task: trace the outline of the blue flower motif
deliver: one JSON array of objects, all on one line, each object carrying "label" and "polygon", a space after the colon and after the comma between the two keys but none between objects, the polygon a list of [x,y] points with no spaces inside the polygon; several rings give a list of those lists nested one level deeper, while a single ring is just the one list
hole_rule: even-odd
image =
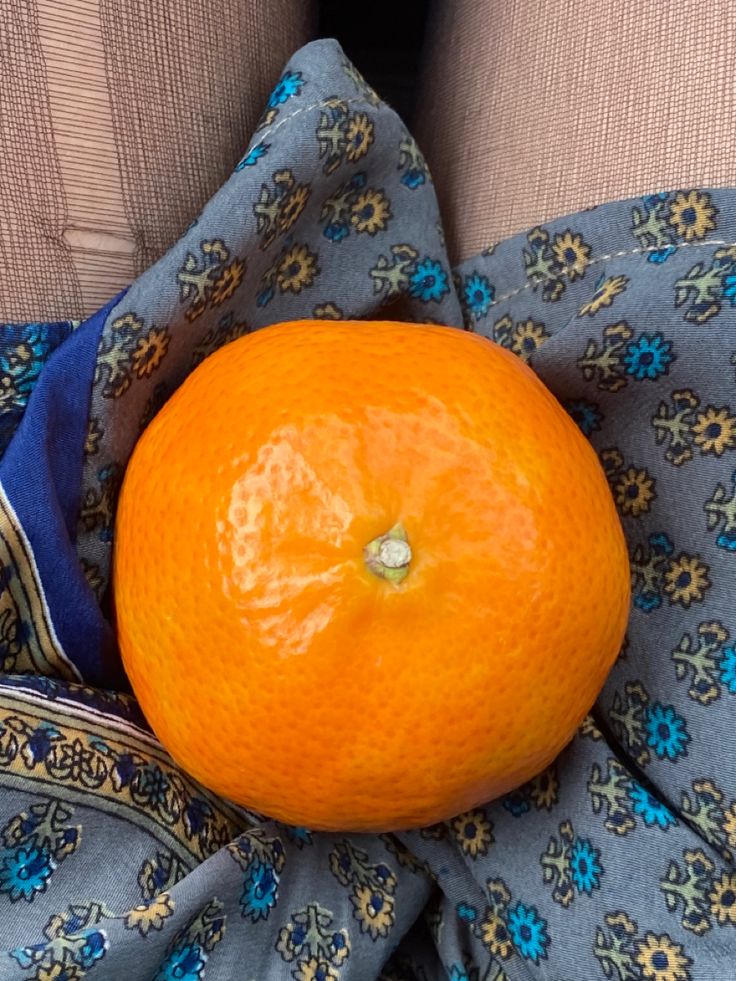
[{"label": "blue flower motif", "polygon": [[282,77],[272,92],[268,100],[267,104],[269,108],[274,108],[284,103],[293,96],[299,95],[304,84],[302,74],[298,72],[286,72]]},{"label": "blue flower motif", "polygon": [[[51,750],[54,739],[59,737],[59,732],[47,722],[42,722],[33,732],[29,738],[27,744],[27,751],[34,763],[40,762],[46,759]],[[2,644],[0,644],[0,661],[2,661],[3,649]]]},{"label": "blue flower motif", "polygon": [[45,944],[41,943],[22,948],[17,948],[8,951],[9,956],[16,961],[23,970],[27,970],[39,962],[47,949]]},{"label": "blue flower motif", "polygon": [[363,189],[367,184],[367,173],[364,171],[360,171],[352,177],[348,184],[348,187],[351,191]]},{"label": "blue flower motif", "polygon": [[661,202],[665,201],[669,197],[668,192],[659,192],[644,196],[642,200],[650,208]]},{"label": "blue flower motif", "polygon": [[736,646],[731,646],[724,649],[719,665],[722,683],[727,687],[730,693],[736,694]]},{"label": "blue flower motif", "polygon": [[155,895],[164,890],[169,879],[171,869],[170,862],[162,863],[157,860],[153,865],[146,883],[148,889]]},{"label": "blue flower motif", "polygon": [[414,297],[418,298],[424,302],[439,302],[444,295],[449,292],[448,276],[439,262],[426,256],[421,262],[417,263],[416,270],[410,278],[409,293]]},{"label": "blue flower motif", "polygon": [[19,423],[31,392],[39,377],[43,366],[55,349],[70,335],[74,328],[72,321],[46,324],[34,323],[18,325],[0,323],[0,377],[4,381],[0,391],[0,454],[6,449]]},{"label": "blue flower motif", "polygon": [[188,833],[191,837],[198,835],[206,826],[208,820],[212,814],[212,807],[204,798],[198,797],[192,797],[187,803],[185,808],[184,815],[185,826]]},{"label": "blue flower motif", "polygon": [[658,593],[653,593],[637,592],[634,596],[634,606],[645,613],[650,613],[654,610],[658,610],[662,603],[662,596]]},{"label": "blue flower motif", "polygon": [[522,902],[518,902],[509,909],[507,917],[507,926],[517,952],[525,959],[538,963],[540,959],[546,959],[547,955],[546,951],[549,941],[547,934],[547,922],[539,914],[537,909],[532,906],[525,906]]},{"label": "blue flower motif", "polygon": [[256,861],[249,870],[244,882],[244,889],[240,900],[243,917],[248,917],[254,922],[268,917],[271,909],[276,905],[279,879],[278,874],[272,865]]},{"label": "blue flower motif", "polygon": [[10,330],[9,338],[3,340],[3,347],[0,351],[0,371],[13,379],[15,391],[21,396],[27,397],[35,384],[44,363],[55,348],[70,330],[70,324],[62,323],[54,324],[31,323],[18,328],[11,325],[3,325],[3,331]]},{"label": "blue flower motif", "polygon": [[476,908],[464,902],[459,902],[456,907],[456,911],[459,918],[467,922],[474,922],[476,919],[478,914]]},{"label": "blue flower motif", "polygon": [[632,803],[634,813],[642,818],[644,824],[648,827],[658,826],[663,831],[676,823],[676,818],[666,806],[655,798],[638,782],[633,782],[629,788],[628,795]]},{"label": "blue flower motif", "polygon": [[206,957],[199,945],[195,943],[190,943],[171,952],[158,969],[153,981],[200,981],[205,967]]},{"label": "blue flower motif", "polygon": [[567,412],[576,423],[587,438],[594,432],[600,429],[603,416],[598,404],[588,402],[583,400],[575,400],[567,403],[565,407]]},{"label": "blue flower motif", "polygon": [[401,183],[413,190],[422,185],[426,182],[426,175],[421,169],[415,168],[411,168],[404,173],[401,178]]},{"label": "blue flower motif", "polygon": [[648,541],[654,553],[658,555],[669,556],[674,552],[674,544],[666,533],[661,532],[655,533],[649,536]]},{"label": "blue flower motif", "polygon": [[672,342],[665,340],[661,331],[654,334],[642,334],[638,340],[630,342],[627,346],[624,361],[626,368],[626,373],[632,376],[637,380],[654,380],[667,373],[669,365],[673,361],[672,348]]},{"label": "blue flower motif", "polygon": [[95,962],[103,958],[105,955],[108,945],[106,934],[102,931],[98,930],[90,930],[84,932],[84,945],[76,952],[76,959],[80,966],[85,969],[91,968]]},{"label": "blue flower motif", "polygon": [[298,847],[302,847],[305,845],[311,845],[313,842],[312,833],[310,829],[302,826],[287,826],[286,829],[290,837],[297,843]]},{"label": "blue flower motif", "polygon": [[139,771],[137,776],[138,792],[146,801],[152,805],[165,806],[170,788],[169,779],[163,770],[155,764],[148,764]]},{"label": "blue flower motif", "polygon": [[520,790],[509,792],[503,799],[503,807],[515,817],[519,817],[528,812],[531,806],[528,794]]},{"label": "blue flower motif", "polygon": [[270,148],[270,144],[261,142],[249,150],[247,154],[242,157],[235,167],[235,171],[240,171],[246,167],[254,166],[258,160],[265,156]]},{"label": "blue flower motif", "polygon": [[348,224],[344,222],[331,222],[324,228],[323,235],[333,242],[339,242],[349,235],[350,230]]},{"label": "blue flower motif", "polygon": [[45,891],[47,883],[55,868],[55,863],[49,853],[37,847],[25,847],[6,855],[0,864],[0,893],[7,893],[12,903],[23,899],[31,903],[37,894]]},{"label": "blue flower motif", "polygon": [[677,715],[673,706],[665,706],[657,702],[648,706],[646,712],[646,719],[647,745],[651,747],[659,758],[666,758],[673,761],[685,753],[687,745],[690,741],[690,737],[687,731],[685,719]]},{"label": "blue flower motif", "polygon": [[570,854],[570,866],[572,881],[578,891],[582,893],[591,894],[593,890],[600,887],[600,877],[603,871],[600,861],[600,851],[592,846],[591,842],[586,839],[577,838],[573,843]]},{"label": "blue flower motif", "polygon": [[464,279],[463,294],[466,305],[476,320],[486,315],[494,298],[495,292],[493,287],[487,277],[474,273]]},{"label": "blue flower motif", "polygon": [[736,273],[731,273],[724,278],[724,295],[730,299],[732,305],[736,305]]},{"label": "blue flower motif", "polygon": [[716,539],[718,547],[725,549],[732,552],[736,551],[736,536],[731,533],[727,533],[723,532]]},{"label": "blue flower motif", "polygon": [[271,301],[275,294],[274,286],[268,286],[261,291],[261,292],[257,294],[256,300],[257,306],[262,307],[267,306]]},{"label": "blue flower motif", "polygon": [[469,976],[466,970],[460,965],[452,965],[450,969],[449,981],[469,981]]},{"label": "blue flower motif", "polygon": [[653,250],[648,253],[647,258],[648,262],[661,264],[665,262],[673,253],[677,251],[677,247],[674,245],[670,245],[659,249]]},{"label": "blue flower motif", "polygon": [[81,911],[70,911],[69,915],[65,919],[64,931],[68,935],[73,935],[82,931],[84,922],[82,918]]}]

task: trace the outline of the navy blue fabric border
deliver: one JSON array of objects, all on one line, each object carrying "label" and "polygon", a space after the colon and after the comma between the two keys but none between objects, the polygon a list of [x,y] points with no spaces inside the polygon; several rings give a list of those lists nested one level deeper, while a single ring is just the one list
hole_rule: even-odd
[{"label": "navy blue fabric border", "polygon": [[51,617],[61,646],[89,684],[128,687],[117,653],[113,632],[83,574],[75,548],[84,447],[89,414],[81,408],[88,405],[94,374],[100,333],[110,310],[122,299],[122,292],[79,327],[50,357],[32,393],[24,416],[0,464],[0,481],[33,547]]}]

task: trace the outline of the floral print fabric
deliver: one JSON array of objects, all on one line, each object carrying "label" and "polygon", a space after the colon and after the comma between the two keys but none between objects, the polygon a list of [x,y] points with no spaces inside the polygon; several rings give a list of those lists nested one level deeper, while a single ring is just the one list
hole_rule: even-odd
[{"label": "floral print fabric", "polygon": [[[365,981],[523,979],[637,981],[731,981],[736,963],[736,645],[734,595],[736,547],[736,191],[686,188],[610,203],[527,230],[450,270],[430,175],[411,136],[330,41],[301,50],[287,67],[234,174],[172,250],[95,321],[12,327],[0,340],[0,420],[8,448],[0,464],[0,559],[0,980],[71,981],[80,979]],[[89,641],[91,617],[106,621],[110,551],[117,492],[129,453],[140,431],[187,374],[212,350],[249,330],[291,318],[377,316],[446,323],[488,336],[532,365],[598,451],[627,535],[634,600],[626,641],[595,708],[555,764],[511,794],[438,826],[392,835],[327,835],[282,825],[219,800],[182,774],[154,739],[131,696],[84,684],[107,670]],[[52,567],[40,534],[19,497],[17,479],[56,473],[17,451],[69,371],[89,379],[65,436],[77,449],[75,520],[63,524],[66,549]],[[82,576],[80,594],[58,589]]]}]

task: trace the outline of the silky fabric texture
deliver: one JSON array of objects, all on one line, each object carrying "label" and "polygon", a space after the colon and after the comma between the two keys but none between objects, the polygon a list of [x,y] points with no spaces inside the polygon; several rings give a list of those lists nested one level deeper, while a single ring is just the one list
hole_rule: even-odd
[{"label": "silky fabric texture", "polygon": [[[736,617],[733,606],[736,553],[736,327],[736,190],[690,187],[609,203],[532,227],[450,269],[433,184],[419,149],[396,115],[372,92],[333,41],[304,47],[287,65],[234,172],[166,255],[87,322],[39,323],[4,327],[0,349],[0,418],[5,432],[0,478],[0,979],[188,981],[359,981],[416,979],[589,981],[731,981],[736,961],[736,767]],[[436,827],[385,835],[326,834],[285,826],[216,798],[180,772],[149,731],[125,685],[108,616],[111,548],[119,483],[136,438],[168,396],[209,352],[251,330],[296,317],[372,318],[399,314],[403,319],[444,323],[492,338],[530,364],[560,400],[599,453],[624,525],[631,557],[633,604],[625,645],[593,711],[556,763],[517,791]],[[212,731],[213,752],[228,752]]]}]

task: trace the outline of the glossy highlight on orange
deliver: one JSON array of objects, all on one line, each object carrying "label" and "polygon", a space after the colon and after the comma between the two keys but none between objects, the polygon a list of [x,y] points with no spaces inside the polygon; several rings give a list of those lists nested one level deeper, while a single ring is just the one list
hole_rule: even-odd
[{"label": "glossy highlight on orange", "polygon": [[195,370],[145,431],[129,463],[119,504],[114,561],[115,604],[121,651],[133,688],[155,732],[183,769],[221,795],[282,821],[318,829],[383,831],[441,821],[515,787],[545,767],[569,741],[601,687],[623,639],[629,604],[629,570],[624,538],[606,480],[593,450],[542,382],[516,357],[485,338],[453,328],[388,322],[302,321],[262,329],[223,347]]}]

